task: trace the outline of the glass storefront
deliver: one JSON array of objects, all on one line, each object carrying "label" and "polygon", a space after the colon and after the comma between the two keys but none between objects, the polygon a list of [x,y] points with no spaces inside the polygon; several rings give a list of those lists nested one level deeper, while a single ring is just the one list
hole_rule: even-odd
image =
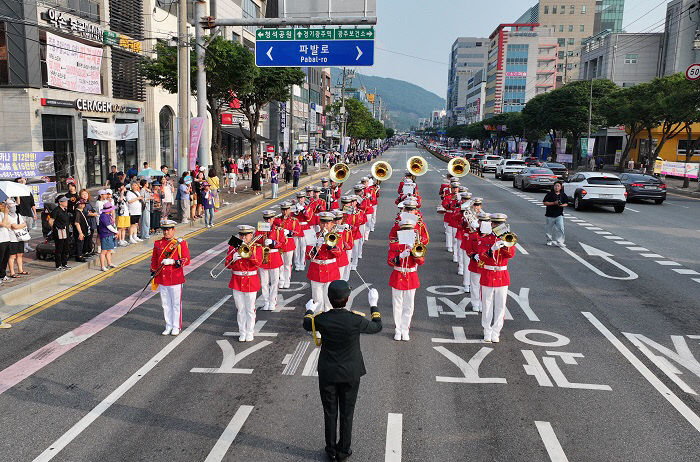
[{"label": "glass storefront", "polygon": [[65,179],[70,176],[75,177],[75,159],[73,135],[73,116],[43,114],[42,119],[43,151],[54,151],[54,158],[57,187],[60,192],[66,190]]},{"label": "glass storefront", "polygon": [[[86,161],[87,187],[103,185],[106,180],[106,172],[109,171],[107,164],[108,162],[107,149],[107,142],[103,140],[87,139],[87,119],[83,119],[83,130],[84,146]],[[105,119],[90,119],[100,122],[105,122]]]},{"label": "glass storefront", "polygon": [[[138,142],[137,138],[132,140],[120,140],[116,141],[116,151],[117,167],[119,171],[125,172],[134,165],[137,170],[140,168],[138,164]],[[134,123],[134,120],[117,119],[115,123],[118,124]]]},{"label": "glass storefront", "polygon": [[174,137],[173,123],[174,121],[174,113],[170,107],[166,106],[161,109],[159,114],[160,142],[160,158],[161,164],[169,165],[170,169],[174,167],[173,145]]}]

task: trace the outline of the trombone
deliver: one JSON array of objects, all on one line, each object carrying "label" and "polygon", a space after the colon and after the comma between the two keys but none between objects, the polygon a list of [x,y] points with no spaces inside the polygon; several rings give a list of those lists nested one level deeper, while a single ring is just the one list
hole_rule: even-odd
[{"label": "trombone", "polygon": [[393,170],[391,166],[388,162],[382,161],[377,161],[372,164],[371,169],[371,175],[378,181],[386,181],[392,176]]},{"label": "trombone", "polygon": [[466,160],[460,157],[455,157],[449,161],[447,167],[448,173],[455,177],[462,177],[467,175],[470,171],[470,165],[466,161]]},{"label": "trombone", "polygon": [[342,183],[346,180],[349,173],[350,169],[348,165],[344,163],[336,163],[331,169],[329,176],[331,180],[337,183]]},{"label": "trombone", "polygon": [[428,168],[427,162],[423,157],[419,156],[411,156],[407,161],[407,169],[412,175],[417,176],[421,176],[427,173]]},{"label": "trombone", "polygon": [[[213,279],[217,279],[226,269],[225,260],[235,253],[238,252],[242,258],[249,258],[252,254],[252,248],[255,242],[265,235],[258,235],[248,244],[243,243],[240,238],[233,236],[229,239],[229,245],[232,247],[226,254],[210,271],[210,275]],[[221,269],[215,273],[215,272],[220,265],[224,265]]]}]

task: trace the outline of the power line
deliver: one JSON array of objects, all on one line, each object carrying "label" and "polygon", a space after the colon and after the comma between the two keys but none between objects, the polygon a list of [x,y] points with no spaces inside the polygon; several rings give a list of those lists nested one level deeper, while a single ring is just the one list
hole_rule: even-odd
[{"label": "power line", "polygon": [[375,46],[375,49],[386,52],[399,55],[416,59],[435,63],[440,64],[447,66],[449,66],[449,64],[447,63],[431,59],[408,54],[400,52],[390,50]]}]

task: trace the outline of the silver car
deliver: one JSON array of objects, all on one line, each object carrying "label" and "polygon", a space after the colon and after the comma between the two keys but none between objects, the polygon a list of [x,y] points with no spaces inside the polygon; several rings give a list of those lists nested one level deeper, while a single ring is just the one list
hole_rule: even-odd
[{"label": "silver car", "polygon": [[517,189],[519,188],[525,191],[533,189],[550,189],[558,178],[550,169],[538,167],[528,167],[515,174],[513,180],[513,187]]}]

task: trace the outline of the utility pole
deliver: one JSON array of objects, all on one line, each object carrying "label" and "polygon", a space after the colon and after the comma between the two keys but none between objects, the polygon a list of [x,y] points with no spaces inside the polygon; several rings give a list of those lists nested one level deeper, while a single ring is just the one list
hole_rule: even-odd
[{"label": "utility pole", "polygon": [[341,91],[341,106],[340,110],[341,126],[340,149],[341,158],[344,153],[345,155],[344,148],[345,126],[346,121],[345,112],[345,105],[344,107],[345,99],[346,72],[346,67],[343,67],[343,71]]},{"label": "utility pole", "polygon": [[189,54],[189,40],[187,28],[187,0],[179,0],[178,9],[178,79],[179,83],[178,106],[178,145],[179,149],[178,158],[178,175],[189,168],[189,161],[188,157],[189,143],[189,111],[190,83]]},{"label": "utility pole", "polygon": [[[199,165],[207,167],[208,163],[208,158],[205,148],[205,140],[208,140],[207,105],[207,91],[205,67],[205,55],[206,49],[204,39],[204,28],[200,21],[195,21],[195,33],[197,74],[196,81],[197,103],[197,117],[203,118],[202,131],[198,148],[198,159]],[[195,18],[200,18],[204,16],[205,12],[205,0],[195,0]],[[186,1],[180,0],[184,3]]]},{"label": "utility pole", "polygon": [[593,76],[591,76],[590,88],[589,103],[588,127],[587,141],[586,144],[587,150],[588,152],[588,143],[590,143],[591,130],[592,116],[592,108],[593,86]]},{"label": "utility pole", "polygon": [[372,104],[372,117],[376,119],[375,103],[377,98],[376,90],[376,86],[373,93]]}]

